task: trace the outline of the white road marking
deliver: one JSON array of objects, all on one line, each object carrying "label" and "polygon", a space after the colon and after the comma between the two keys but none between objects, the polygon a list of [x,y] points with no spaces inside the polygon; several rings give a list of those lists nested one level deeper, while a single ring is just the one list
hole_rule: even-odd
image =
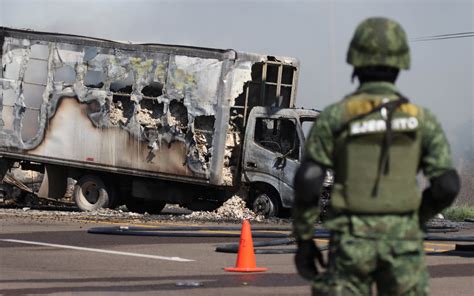
[{"label": "white road marking", "polygon": [[135,253],[118,251],[109,250],[92,248],[81,247],[66,245],[54,244],[38,242],[21,240],[9,239],[0,239],[0,241],[15,243],[34,245],[44,246],[48,247],[68,249],[93,252],[110,254],[137,257],[153,259],[173,261],[182,262],[191,262],[196,260],[187,259],[178,257],[170,257],[151,255]]}]

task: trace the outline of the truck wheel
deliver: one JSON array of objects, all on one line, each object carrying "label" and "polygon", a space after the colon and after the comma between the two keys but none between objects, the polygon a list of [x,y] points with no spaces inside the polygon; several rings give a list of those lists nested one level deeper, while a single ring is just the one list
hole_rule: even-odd
[{"label": "truck wheel", "polygon": [[166,204],[166,202],[164,201],[148,200],[133,198],[129,198],[131,199],[127,199],[125,203],[127,207],[127,209],[131,212],[141,213],[142,214],[146,212],[150,214],[158,214],[162,211]]},{"label": "truck wheel", "polygon": [[115,199],[114,201],[115,196],[110,188],[106,187],[103,181],[98,176],[92,175],[84,175],[76,184],[73,193],[73,198],[76,204],[80,209],[84,211],[97,210],[103,208],[107,208],[112,207],[116,204]]},{"label": "truck wheel", "polygon": [[274,196],[267,193],[258,193],[252,203],[252,210],[257,214],[265,216],[266,218],[273,217],[277,216],[279,214],[280,210],[280,204],[279,202]]}]

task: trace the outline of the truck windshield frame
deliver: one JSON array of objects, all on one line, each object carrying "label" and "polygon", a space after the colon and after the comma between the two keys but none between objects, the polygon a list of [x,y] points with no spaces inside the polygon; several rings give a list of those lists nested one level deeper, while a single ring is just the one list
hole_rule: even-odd
[{"label": "truck windshield frame", "polygon": [[303,142],[305,142],[309,135],[309,133],[310,131],[317,119],[317,117],[300,117],[299,119],[301,127],[303,139]]},{"label": "truck windshield frame", "polygon": [[[256,118],[254,138],[255,143],[269,151],[276,153],[279,153],[287,157],[295,160],[299,160],[300,152],[300,146],[301,144],[297,130],[297,122],[295,119],[282,117],[279,118],[263,117]],[[285,144],[288,147],[284,147]]]}]

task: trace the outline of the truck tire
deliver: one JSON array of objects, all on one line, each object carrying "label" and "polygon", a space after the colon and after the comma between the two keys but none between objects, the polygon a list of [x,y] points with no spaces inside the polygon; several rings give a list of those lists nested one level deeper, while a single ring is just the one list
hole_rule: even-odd
[{"label": "truck tire", "polygon": [[279,201],[276,197],[269,193],[259,192],[252,201],[251,205],[252,210],[257,214],[265,216],[266,218],[275,217],[279,215],[281,210],[281,206]]},{"label": "truck tire", "polygon": [[107,187],[100,177],[93,175],[85,175],[79,179],[74,188],[73,194],[73,198],[76,204],[81,210],[86,211],[97,210],[103,208],[113,208],[116,204],[116,197],[111,187]]},{"label": "truck tire", "polygon": [[131,199],[127,199],[125,203],[127,207],[127,209],[131,212],[141,213],[142,214],[146,212],[150,214],[158,214],[162,211],[166,204],[166,202],[164,201],[152,200],[147,200],[135,198],[129,198]]}]

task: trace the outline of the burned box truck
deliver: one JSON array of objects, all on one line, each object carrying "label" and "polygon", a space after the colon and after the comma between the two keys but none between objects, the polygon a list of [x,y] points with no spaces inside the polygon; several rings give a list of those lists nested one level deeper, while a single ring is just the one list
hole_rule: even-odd
[{"label": "burned box truck", "polygon": [[249,205],[256,211],[269,216],[278,214],[291,207],[293,198],[292,180],[302,154],[304,139],[303,122],[314,122],[319,112],[294,108],[298,73],[298,61],[292,58],[253,54],[230,50],[155,44],[133,44],[80,36],[0,28],[2,69],[1,73],[0,164],[2,176],[14,166],[46,173],[38,195],[59,198],[65,194],[67,178],[77,179],[73,196],[78,207],[84,211],[124,204],[132,211],[157,213],[168,203],[180,204],[191,209],[213,207],[237,192],[247,193]]}]

